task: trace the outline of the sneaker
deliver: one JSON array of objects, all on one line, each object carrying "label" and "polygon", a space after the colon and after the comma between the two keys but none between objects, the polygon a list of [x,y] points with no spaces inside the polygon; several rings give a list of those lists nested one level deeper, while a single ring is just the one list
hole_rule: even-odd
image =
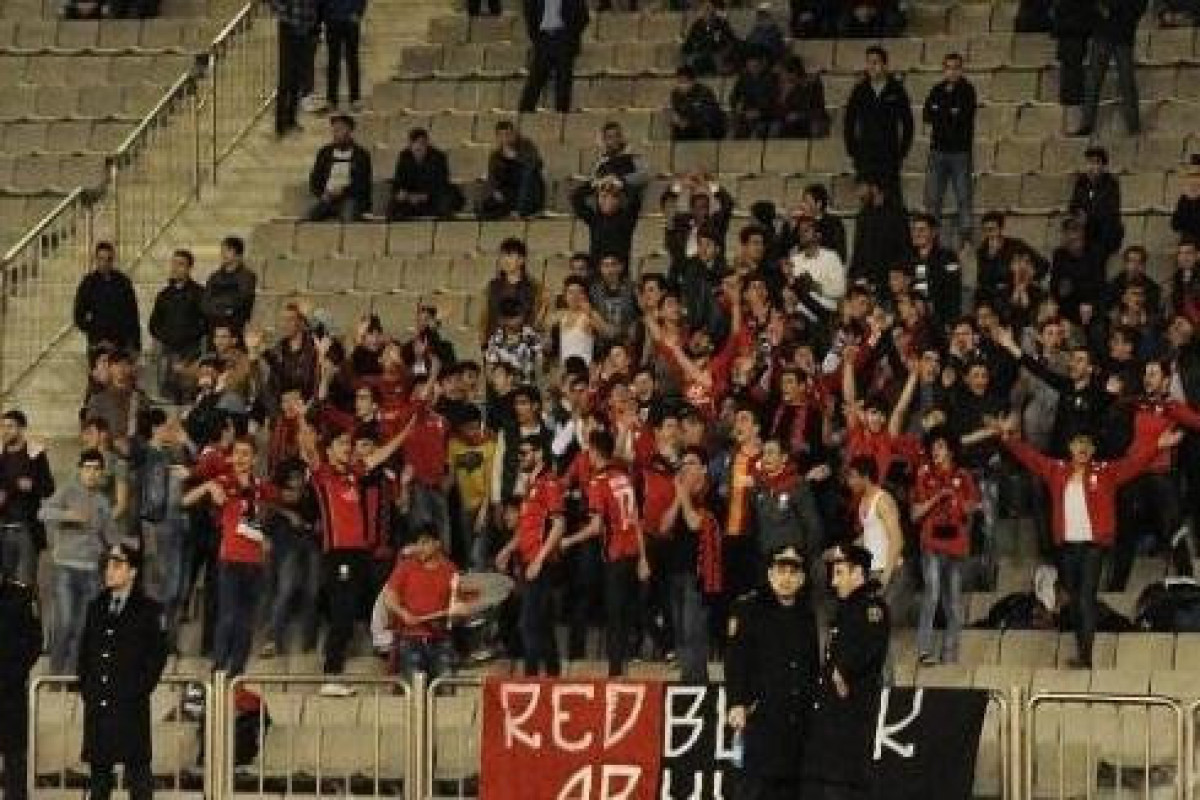
[{"label": "sneaker", "polygon": [[267,641],[263,645],[260,651],[260,657],[266,659],[273,659],[278,653],[278,649],[275,643],[271,641]]},{"label": "sneaker", "polygon": [[939,665],[941,662],[939,658],[929,653],[919,655],[919,665],[925,667],[930,667]]},{"label": "sneaker", "polygon": [[318,95],[308,95],[301,100],[301,107],[305,112],[312,113],[321,113],[327,108],[326,103]]},{"label": "sneaker", "polygon": [[329,682],[324,684],[320,687],[319,694],[324,697],[342,697],[342,698],[354,696],[356,692],[355,688],[339,683]]}]

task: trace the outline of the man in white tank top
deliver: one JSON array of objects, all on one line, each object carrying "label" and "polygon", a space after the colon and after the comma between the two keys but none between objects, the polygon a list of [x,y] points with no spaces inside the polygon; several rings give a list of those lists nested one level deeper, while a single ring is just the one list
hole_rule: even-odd
[{"label": "man in white tank top", "polygon": [[861,534],[855,543],[863,547],[872,554],[872,576],[879,582],[887,594],[892,594],[888,591],[899,576],[899,569],[903,562],[903,537],[898,509],[895,499],[879,485],[876,462],[870,457],[860,457],[852,460],[847,468],[847,484],[853,497],[857,498],[856,512]]}]

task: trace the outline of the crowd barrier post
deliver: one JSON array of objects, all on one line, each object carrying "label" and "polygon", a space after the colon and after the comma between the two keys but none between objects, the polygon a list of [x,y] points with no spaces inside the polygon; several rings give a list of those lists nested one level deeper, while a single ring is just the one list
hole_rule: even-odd
[{"label": "crowd barrier post", "polygon": [[1141,708],[1145,713],[1140,755],[1142,760],[1134,765],[1140,772],[1140,789],[1127,789],[1123,777],[1122,752],[1118,753],[1117,762],[1112,767],[1117,798],[1157,798],[1152,779],[1155,766],[1153,709],[1161,709],[1172,717],[1174,752],[1164,764],[1173,769],[1173,797],[1184,800],[1187,786],[1190,782],[1187,748],[1187,718],[1182,704],[1175,699],[1157,695],[1058,692],[1034,693],[1024,706],[1023,797],[1033,798],[1038,786],[1038,712],[1043,708],[1054,707],[1059,709],[1056,742],[1057,782],[1056,798],[1078,797],[1079,787],[1068,784],[1067,770],[1069,761],[1077,770],[1079,764],[1068,756],[1067,709],[1078,708],[1088,715],[1080,725],[1071,725],[1072,730],[1085,732],[1083,769],[1074,776],[1082,780],[1084,797],[1088,800],[1098,797],[1097,774],[1102,762],[1095,751],[1095,719],[1090,718],[1099,710],[1110,709],[1117,713],[1117,744],[1122,751],[1127,740],[1120,710]]},{"label": "crowd barrier post", "polygon": [[459,799],[476,797],[479,791],[468,793],[464,790],[471,777],[478,778],[481,772],[480,763],[471,756],[480,757],[480,739],[482,727],[482,678],[475,676],[456,676],[449,675],[439,677],[430,682],[423,695],[424,715],[424,751],[421,755],[422,765],[422,782],[419,786],[420,800],[431,800],[442,796],[437,793],[437,776],[438,742],[437,729],[439,717],[439,706],[446,704],[438,701],[439,691],[446,689],[464,689],[477,695],[477,711],[469,740],[460,740],[460,744],[467,756],[463,761],[473,762],[474,771],[459,777],[456,783],[457,791],[451,796]]}]

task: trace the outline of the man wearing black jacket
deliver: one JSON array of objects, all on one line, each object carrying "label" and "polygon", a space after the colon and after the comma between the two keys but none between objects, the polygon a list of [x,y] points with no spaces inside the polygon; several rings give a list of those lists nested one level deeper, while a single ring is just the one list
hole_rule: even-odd
[{"label": "man wearing black jacket", "polygon": [[353,140],[354,120],[346,115],[332,115],[330,120],[332,135],[331,143],[321,147],[316,156],[309,178],[310,193],[318,199],[308,214],[311,221],[322,221],[338,218],[346,222],[359,221],[371,206],[372,165],[369,152]]},{"label": "man wearing black jacket", "polygon": [[962,301],[962,272],[957,254],[940,244],[938,233],[938,219],[931,214],[919,214],[914,216],[911,225],[911,256],[908,262],[909,268],[914,277],[914,288],[929,299],[935,321],[943,327],[960,317]]},{"label": "man wearing black jacket", "polygon": [[903,209],[885,195],[881,180],[877,175],[859,175],[858,186],[861,205],[855,224],[853,247],[848,273],[851,282],[869,284],[881,290],[886,286],[888,272],[892,267],[907,263],[910,253],[910,231]]},{"label": "man wearing black jacket", "polygon": [[535,112],[540,97],[552,73],[554,77],[555,111],[569,114],[571,107],[575,60],[580,52],[582,35],[590,21],[586,0],[524,0],[524,19],[532,48],[529,72],[519,103],[520,113]]},{"label": "man wearing black jacket", "polygon": [[41,447],[30,444],[27,437],[28,419],[22,410],[11,409],[2,416],[0,460],[0,548],[4,551],[3,562],[9,576],[29,586],[36,586],[39,553],[45,546],[45,532],[37,516],[42,502],[54,493],[55,485],[46,453]]},{"label": "man wearing black jacket", "polygon": [[743,735],[744,747],[743,778],[745,791],[736,795],[754,800],[782,800],[799,796],[806,733],[820,667],[817,628],[808,593],[804,591],[804,557],[795,545],[785,545],[769,554],[766,586],[737,601],[729,618],[725,673],[729,707],[728,720],[731,727]]},{"label": "man wearing black jacket", "polygon": [[1012,260],[1019,254],[1028,254],[1034,261],[1036,280],[1041,281],[1050,269],[1050,264],[1045,258],[1022,239],[1005,235],[1005,215],[998,211],[989,211],[982,216],[980,228],[980,241],[976,251],[977,272],[975,301],[988,300],[1003,303],[1007,297],[1012,281],[1010,267]]},{"label": "man wearing black jacket", "polygon": [[1140,132],[1139,101],[1134,62],[1133,48],[1139,22],[1147,9],[1147,0],[1099,0],[1096,5],[1095,26],[1089,48],[1088,59],[1089,65],[1082,124],[1076,135],[1090,136],[1095,127],[1100,96],[1110,60],[1115,61],[1122,103],[1122,111],[1129,136],[1137,136]]},{"label": "man wearing black jacket", "polygon": [[582,184],[573,191],[571,198],[573,210],[577,217],[588,226],[590,235],[589,251],[593,270],[598,269],[601,258],[606,255],[617,256],[623,264],[629,264],[633,237],[638,220],[638,210],[619,182],[611,179],[603,179],[595,184]]},{"label": "man wearing black jacket", "polygon": [[975,118],[977,102],[975,88],[963,76],[963,57],[957,53],[949,53],[943,60],[944,80],[931,89],[924,103],[923,119],[932,129],[925,192],[925,209],[940,220],[947,184],[953,190],[957,209],[957,221],[954,241],[960,244],[971,240],[973,219],[973,195],[972,162]]},{"label": "man wearing black jacket", "polygon": [[148,325],[150,334],[158,342],[157,376],[160,395],[178,404],[183,402],[183,391],[179,381],[179,367],[197,359],[202,348],[206,325],[202,309],[203,287],[190,277],[195,258],[190,251],[181,249],[173,252],[168,283],[157,294]]},{"label": "man wearing black jacket", "polygon": [[209,277],[204,289],[201,304],[209,332],[220,326],[226,326],[236,334],[241,334],[251,317],[256,297],[257,276],[244,263],[245,244],[240,237],[229,236],[221,242],[221,264]]},{"label": "man wearing black jacket", "polygon": [[74,299],[74,323],[85,334],[89,348],[105,344],[121,349],[141,351],[141,333],[137,301],[130,278],[115,267],[116,252],[113,243],[103,241],[96,245],[94,253],[94,269],[85,276],[79,285]]},{"label": "man wearing black jacket", "polygon": [[861,80],[854,86],[846,107],[843,133],[846,148],[857,173],[874,173],[880,176],[886,195],[900,207],[904,206],[900,178],[901,167],[911,148],[914,135],[914,122],[910,99],[902,82],[887,71],[888,55],[882,47],[872,46],[866,50],[866,70]]},{"label": "man wearing black jacket", "polygon": [[5,632],[0,638],[0,758],[3,762],[4,776],[0,791],[9,800],[27,800],[28,699],[28,677],[42,652],[43,634],[35,592],[30,586],[9,579],[0,552],[0,629]]},{"label": "man wearing black jacket", "polygon": [[415,217],[432,216],[444,219],[461,210],[464,203],[461,193],[451,182],[448,160],[444,152],[432,145],[427,129],[417,128],[409,132],[409,145],[397,158],[392,183],[392,199],[389,211],[389,218],[394,221]]}]

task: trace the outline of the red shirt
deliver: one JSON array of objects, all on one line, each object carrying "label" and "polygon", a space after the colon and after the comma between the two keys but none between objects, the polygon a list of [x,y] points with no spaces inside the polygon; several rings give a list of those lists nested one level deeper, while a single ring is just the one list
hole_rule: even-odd
[{"label": "red shirt", "polygon": [[436,487],[441,483],[446,473],[448,461],[448,426],[444,417],[426,406],[422,405],[415,409],[415,421],[403,445],[404,460],[412,467],[414,480],[427,487]]},{"label": "red shirt", "polygon": [[264,561],[264,549],[260,521],[264,503],[272,502],[278,497],[278,491],[272,483],[252,478],[249,485],[243,486],[231,472],[215,478],[226,494],[226,501],[218,512],[221,534],[219,561],[224,562],[262,565]]},{"label": "red shirt", "polygon": [[[1200,415],[1188,405],[1177,401],[1143,398],[1136,407],[1134,418],[1134,434],[1132,447],[1155,446],[1160,436],[1178,424],[1193,430],[1200,429]],[[1154,473],[1162,473],[1170,471],[1174,449],[1159,449],[1157,455],[1147,471]]]},{"label": "red shirt", "polygon": [[948,489],[953,495],[935,504],[921,520],[920,538],[922,549],[927,552],[959,557],[963,557],[969,554],[969,534],[973,512],[980,502],[979,491],[971,475],[964,469],[943,470],[928,462],[920,467],[916,476],[913,499],[915,503],[925,503],[944,489]]},{"label": "red shirt", "polygon": [[872,433],[864,426],[860,424],[850,428],[847,443],[847,461],[860,457],[869,457],[875,460],[878,471],[878,477],[881,482],[885,481],[894,461],[903,461],[911,466],[919,461],[921,448],[919,439],[911,435],[903,435],[895,436],[886,431]]},{"label": "red shirt", "polygon": [[638,512],[637,496],[628,474],[620,467],[610,465],[593,477],[587,488],[588,507],[591,513],[599,516],[602,520],[606,560],[611,561],[640,556],[640,546],[641,524]]},{"label": "red shirt", "polygon": [[[439,554],[426,563],[411,557],[402,559],[397,563],[388,580],[388,587],[397,603],[415,616],[423,616],[448,609],[452,599],[452,589],[458,572],[452,562]],[[447,634],[446,621],[442,619],[405,626],[397,616],[394,620],[394,628],[400,637],[423,640],[444,638]]]},{"label": "red shirt", "polygon": [[675,472],[667,461],[660,456],[655,456],[641,472],[643,521],[646,534],[653,537],[668,537],[671,531],[663,530],[663,521],[668,510],[674,502],[676,493]]},{"label": "red shirt", "polygon": [[229,451],[211,444],[204,447],[199,454],[192,471],[193,477],[199,482],[206,482],[230,473],[232,469],[229,459]]},{"label": "red shirt", "polygon": [[517,539],[517,551],[522,564],[527,566],[535,560],[545,540],[550,522],[555,518],[562,516],[564,509],[564,494],[562,486],[556,477],[548,471],[543,471],[531,483],[519,507],[516,533]]},{"label": "red shirt", "polygon": [[356,468],[341,473],[328,464],[323,463],[312,473],[312,483],[315,489],[320,509],[324,548],[326,552],[337,550],[364,550],[368,548],[359,483],[361,476]]}]

